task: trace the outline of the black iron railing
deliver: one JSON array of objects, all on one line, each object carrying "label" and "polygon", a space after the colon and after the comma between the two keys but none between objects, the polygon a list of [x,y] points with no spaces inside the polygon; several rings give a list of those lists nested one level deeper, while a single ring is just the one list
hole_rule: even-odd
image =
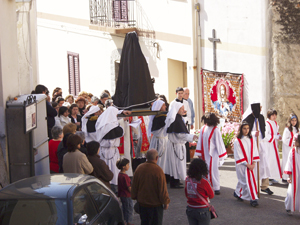
[{"label": "black iron railing", "polygon": [[90,0],[90,23],[93,24],[106,27],[121,28],[129,28],[136,27],[136,4],[135,0]]}]

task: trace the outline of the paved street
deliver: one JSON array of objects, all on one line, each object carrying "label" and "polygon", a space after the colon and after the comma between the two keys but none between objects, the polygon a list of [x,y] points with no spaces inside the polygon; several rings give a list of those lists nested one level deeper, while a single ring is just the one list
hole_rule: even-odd
[{"label": "paved street", "polygon": [[[271,196],[270,196],[262,192],[259,201],[259,206],[255,208],[251,207],[248,201],[240,202],[233,197],[233,192],[237,183],[234,160],[229,158],[228,158],[220,169],[221,189],[221,194],[210,201],[214,206],[219,216],[219,218],[212,220],[211,224],[215,225],[224,224],[246,224],[266,224],[279,225],[286,224],[291,225],[300,223],[300,213],[297,213],[291,216],[287,215],[285,211],[284,202],[285,196],[286,198],[287,185],[280,183],[269,187],[275,193]],[[169,189],[169,193],[171,200],[170,206],[168,210],[164,212],[164,224],[170,224],[183,225],[188,224],[187,218],[185,213],[186,203],[186,199],[184,193],[184,189]],[[140,224],[139,215],[134,214],[133,224]]]}]

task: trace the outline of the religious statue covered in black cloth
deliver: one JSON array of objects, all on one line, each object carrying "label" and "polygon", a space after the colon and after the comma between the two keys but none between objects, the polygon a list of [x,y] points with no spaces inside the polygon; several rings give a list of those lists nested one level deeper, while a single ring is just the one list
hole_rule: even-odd
[{"label": "religious statue covered in black cloth", "polygon": [[136,32],[130,32],[132,33],[127,33],[124,42],[122,51],[120,64],[118,77],[116,85],[116,90],[114,95],[112,98],[114,102],[114,105],[120,109],[146,108],[150,108],[150,103],[156,100],[155,94],[147,62],[142,52],[138,39]]}]

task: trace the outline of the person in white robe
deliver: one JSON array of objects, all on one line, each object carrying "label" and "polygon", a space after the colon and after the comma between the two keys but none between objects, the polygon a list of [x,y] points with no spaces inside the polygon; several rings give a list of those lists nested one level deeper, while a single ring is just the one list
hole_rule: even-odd
[{"label": "person in white robe", "polygon": [[279,133],[279,127],[276,121],[277,116],[277,112],[273,109],[269,109],[267,112],[267,116],[268,118],[266,121],[266,130],[265,135],[267,151],[267,155],[270,172],[270,178],[272,178],[273,179],[268,179],[273,183],[278,183],[277,179],[282,178],[282,173],[280,159],[278,147],[278,140],[279,140],[283,139]]},{"label": "person in white robe", "polygon": [[267,150],[266,143],[267,141],[265,137],[265,132],[266,126],[264,117],[261,113],[262,108],[259,102],[253,101],[255,102],[251,103],[243,115],[243,121],[247,121],[250,127],[250,130],[253,137],[258,143],[259,148],[258,149],[260,159],[259,164],[259,177],[262,181],[260,187],[262,192],[266,192],[267,194],[271,195],[274,193],[270,190],[269,185],[270,169],[269,167]]},{"label": "person in white robe", "polygon": [[296,211],[300,212],[300,187],[299,183],[300,165],[300,138],[298,132],[294,137],[295,143],[295,147],[290,151],[284,172],[286,174],[289,176],[287,180],[289,184],[287,192],[287,196],[285,200],[285,207],[288,214],[292,214],[291,213]]},{"label": "person in white robe", "polygon": [[165,169],[165,173],[171,176],[170,185],[171,188],[182,188],[179,180],[184,180],[186,177],[186,151],[185,142],[188,141],[190,142],[197,139],[197,136],[189,133],[186,127],[182,116],[185,112],[183,104],[179,102],[174,102],[168,114],[165,122],[166,124],[164,130],[164,135],[168,135],[167,149],[168,149]]},{"label": "person in white robe", "polygon": [[191,124],[191,112],[188,101],[183,98],[184,94],[184,89],[181,87],[177,87],[176,90],[176,94],[177,98],[173,100],[170,104],[170,109],[175,102],[180,102],[184,105],[184,109],[185,111],[183,115],[182,116],[184,120],[185,125],[190,124]]},{"label": "person in white robe", "polygon": [[[166,152],[168,139],[164,132],[165,122],[166,118],[166,114],[160,114],[156,116],[154,115],[149,116],[149,122],[148,133],[152,134],[153,135],[150,142],[150,146],[149,149],[156,149],[158,152],[158,158],[159,156],[157,163],[162,169],[165,173],[166,158],[167,154]],[[156,100],[152,106],[151,109],[153,111],[166,111],[166,107],[165,103],[161,100]]]},{"label": "person in white robe", "polygon": [[[97,135],[98,140],[97,140],[100,144],[100,150],[99,154],[101,159],[105,161],[109,168],[114,174],[113,178],[110,182],[111,185],[117,185],[118,183],[118,176],[119,170],[116,165],[116,163],[120,156],[118,148],[120,145],[120,139],[124,134],[123,128],[119,124],[117,117],[118,109],[113,106],[110,106],[103,112],[99,118],[99,120],[96,125]],[[112,189],[116,187],[112,186]]]},{"label": "person in white robe", "polygon": [[254,207],[258,206],[258,198],[257,193],[258,189],[257,188],[255,170],[256,162],[259,161],[259,156],[255,140],[252,136],[250,132],[250,128],[248,122],[244,121],[239,128],[239,132],[236,139],[234,143],[234,155],[236,167],[236,171],[238,182],[236,188],[234,192],[234,197],[240,200],[246,200],[250,201],[250,205]]},{"label": "person in white robe", "polygon": [[98,136],[97,138],[98,133],[97,129],[96,131],[97,123],[99,123],[99,116],[101,113],[100,109],[97,104],[96,106],[91,106],[88,112],[84,114],[84,115],[82,118],[82,125],[81,130],[84,132],[85,136],[85,140],[87,143],[91,141],[98,141]]},{"label": "person in white robe", "polygon": [[219,167],[223,165],[225,158],[227,158],[227,154],[225,146],[222,137],[221,133],[217,126],[219,123],[219,118],[213,113],[205,113],[201,121],[204,121],[204,126],[200,129],[200,133],[196,149],[195,156],[197,156],[205,161],[208,167],[209,171],[208,177],[207,177],[211,184],[214,189],[216,195],[220,195],[220,188]]},{"label": "person in white robe", "polygon": [[[288,157],[290,151],[292,150],[293,146],[293,139],[295,134],[299,132],[299,123],[297,115],[293,113],[291,113],[288,120],[285,128],[283,133],[282,142],[282,171],[284,171]],[[284,173],[283,172],[282,178],[282,182],[287,182],[288,175]]]},{"label": "person in white robe", "polygon": [[[130,128],[128,118],[123,118],[119,120],[120,127],[121,126],[123,128],[124,132],[124,140],[122,144],[123,144],[124,151],[124,155],[120,155],[121,158],[127,158],[129,161],[129,165],[132,165],[131,145],[130,132]],[[132,178],[133,174],[132,166],[130,166],[126,173],[130,178],[131,176]]]}]

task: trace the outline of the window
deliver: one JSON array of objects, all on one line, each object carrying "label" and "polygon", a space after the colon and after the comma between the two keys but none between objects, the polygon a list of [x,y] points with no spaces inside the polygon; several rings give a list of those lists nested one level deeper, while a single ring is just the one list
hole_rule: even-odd
[{"label": "window", "polygon": [[74,195],[73,202],[73,217],[74,223],[83,224],[85,224],[85,222],[89,222],[97,215],[97,211],[95,207],[94,206],[93,202],[89,195],[85,190],[86,189],[82,188]]},{"label": "window", "polygon": [[68,52],[68,68],[69,86],[69,93],[73,95],[74,96],[78,96],[78,95],[80,92],[80,78],[79,59],[79,54],[70,52]]},{"label": "window", "polygon": [[110,199],[111,198],[110,194],[105,188],[100,185],[96,183],[93,183],[89,185],[88,184],[87,188],[90,193],[92,197],[95,201],[100,212],[102,211],[102,210],[106,205]]},{"label": "window", "polygon": [[65,200],[55,199],[56,200],[50,199],[22,199],[18,200],[0,200],[0,225],[15,224],[47,224],[51,225],[58,224],[68,224],[67,215],[68,217],[67,203]]}]

